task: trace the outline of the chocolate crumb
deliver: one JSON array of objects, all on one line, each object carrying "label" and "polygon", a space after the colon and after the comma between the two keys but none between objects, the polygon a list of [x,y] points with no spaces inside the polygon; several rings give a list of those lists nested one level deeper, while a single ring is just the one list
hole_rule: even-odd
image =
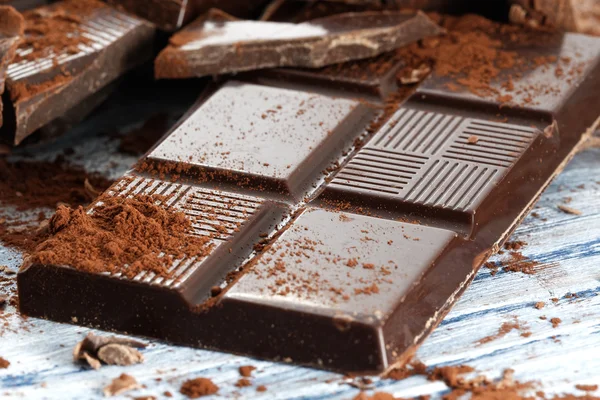
[{"label": "chocolate crumb", "polygon": [[104,395],[108,397],[118,395],[123,393],[129,391],[142,388],[142,386],[137,382],[135,378],[127,374],[121,374],[120,376],[114,379],[110,384],[105,387],[103,391]]},{"label": "chocolate crumb", "polygon": [[217,393],[219,389],[210,379],[206,378],[195,378],[197,379],[188,380],[183,383],[179,392],[190,398],[197,398]]},{"label": "chocolate crumb", "polygon": [[263,392],[267,391],[267,387],[264,385],[259,385],[256,389],[257,392]]},{"label": "chocolate crumb", "polygon": [[591,385],[583,384],[578,384],[574,386],[576,389],[584,391],[597,391],[599,386],[596,384],[589,384]]},{"label": "chocolate crumb", "polygon": [[241,378],[235,384],[235,386],[239,388],[248,387],[252,385],[252,384],[249,379]]},{"label": "chocolate crumb", "polygon": [[563,321],[559,318],[555,317],[556,318],[551,318],[550,321],[552,324],[553,328],[557,328],[560,324]]},{"label": "chocolate crumb", "polygon": [[539,310],[540,309],[544,308],[545,304],[545,302],[536,302],[535,304],[535,308]]},{"label": "chocolate crumb", "polygon": [[239,372],[241,376],[246,377],[251,377],[253,371],[256,370],[256,367],[249,365],[245,365],[247,366],[240,366],[239,368]]},{"label": "chocolate crumb", "polygon": [[467,140],[468,143],[471,144],[475,144],[479,141],[479,137],[475,135],[471,135]]},{"label": "chocolate crumb", "polygon": [[560,210],[568,214],[577,215],[582,215],[582,213],[581,211],[571,207],[566,206],[562,204],[560,204],[556,207]]},{"label": "chocolate crumb", "polygon": [[0,369],[5,369],[9,367],[10,363],[10,362],[2,357],[0,357]]}]

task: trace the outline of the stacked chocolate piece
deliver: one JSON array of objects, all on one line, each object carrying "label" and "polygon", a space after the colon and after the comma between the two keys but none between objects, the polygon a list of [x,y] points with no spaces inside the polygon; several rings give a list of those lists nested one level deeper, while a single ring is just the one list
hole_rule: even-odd
[{"label": "stacked chocolate piece", "polygon": [[[198,12],[199,18],[173,35],[154,61],[156,78],[216,76],[189,111],[137,165],[88,210],[60,208],[48,227],[54,235],[26,260],[18,276],[20,310],[27,315],[159,338],[176,343],[349,372],[380,372],[406,360],[446,314],[488,257],[498,250],[555,175],[565,166],[581,141],[598,126],[600,111],[600,38],[552,29],[504,24],[473,15],[428,15],[400,4],[348,4],[337,2],[275,1],[262,14],[263,20],[242,20],[218,10],[207,11],[205,2],[122,1],[123,9],[85,1],[96,6],[77,11],[70,0],[26,13],[26,23],[45,25],[48,17],[69,21],[76,33],[72,52],[57,52],[56,45],[40,48],[28,35],[7,71],[8,109],[16,115],[16,139],[83,106],[126,70],[149,58],[154,28],[126,10],[154,20],[162,28],[177,28]],[[225,2],[236,15],[260,14],[259,7],[239,9]],[[451,1],[426,4],[447,12]],[[55,66],[41,74],[40,59]]]}]

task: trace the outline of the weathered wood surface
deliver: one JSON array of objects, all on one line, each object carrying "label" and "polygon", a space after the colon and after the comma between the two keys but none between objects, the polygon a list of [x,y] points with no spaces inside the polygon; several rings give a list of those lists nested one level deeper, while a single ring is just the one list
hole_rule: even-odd
[{"label": "weathered wood surface", "polygon": [[[538,217],[528,216],[511,239],[528,242],[521,252],[540,263],[533,275],[500,271],[493,277],[486,268],[480,271],[472,284],[451,312],[418,351],[417,357],[428,365],[467,364],[490,377],[498,377],[505,368],[514,368],[518,380],[539,382],[538,388],[549,394],[564,393],[582,394],[574,385],[600,383],[600,239],[600,149],[589,149],[576,156],[566,169],[546,191],[535,209]],[[260,361],[222,353],[172,346],[154,340],[143,353],[146,360],[143,364],[129,367],[103,367],[99,372],[72,363],[72,346],[87,333],[87,329],[35,319],[24,320],[14,314],[3,327],[0,320],[0,355],[11,362],[10,368],[0,371],[0,398],[53,399],[102,399],[102,387],[123,372],[135,376],[147,388],[130,393],[132,396],[151,395],[164,399],[163,392],[170,391],[177,398],[184,398],[177,392],[182,381],[199,376],[209,377],[221,387],[217,398],[316,399],[350,399],[359,391],[344,383],[341,375],[316,370]],[[82,136],[80,132],[39,150],[44,157],[50,158],[61,152],[66,142],[71,141],[77,155],[86,155],[80,162],[93,170],[104,170],[112,162],[119,164],[112,172],[118,176],[135,160],[114,155],[117,142],[103,135]],[[438,398],[446,389],[444,384],[415,377],[402,381],[374,380],[375,388],[405,398],[426,394]],[[240,389],[233,385],[239,378],[237,367],[248,364],[256,365],[252,387]],[[519,320],[522,329],[483,344],[476,344],[480,339],[497,333],[501,323]],[[21,255],[0,246],[0,264],[17,270]],[[581,216],[566,214],[556,207],[566,197],[573,197],[568,206],[583,211]],[[95,132],[108,131],[107,118],[92,120]],[[555,329],[548,320],[558,316],[563,322]],[[266,385],[269,390],[263,394],[255,391],[257,385]],[[541,311],[533,307],[540,300],[547,304]],[[525,331],[531,331],[529,338],[520,335]],[[578,297],[569,299],[568,293],[575,293]]]}]

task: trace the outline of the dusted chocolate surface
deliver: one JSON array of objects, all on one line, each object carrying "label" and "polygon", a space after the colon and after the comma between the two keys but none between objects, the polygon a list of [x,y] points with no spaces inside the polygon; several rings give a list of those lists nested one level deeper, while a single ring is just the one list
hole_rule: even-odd
[{"label": "dusted chocolate surface", "polygon": [[[479,33],[466,39],[485,43],[470,54],[501,58],[501,66],[489,61],[465,71],[462,59],[451,56],[434,66],[434,72],[404,104],[396,104],[387,123],[370,125],[376,132],[363,148],[343,152],[344,146],[359,138],[374,114],[362,101],[327,97],[319,89],[300,91],[230,81],[194,108],[132,174],[138,183],[127,183],[131,197],[156,187],[178,200],[180,187],[203,193],[201,202],[243,196],[252,216],[264,200],[268,223],[261,229],[250,229],[256,222],[241,225],[223,249],[232,248],[226,258],[215,257],[211,268],[193,267],[181,287],[166,287],[153,283],[154,276],[138,280],[86,272],[74,265],[67,266],[26,263],[19,274],[20,306],[24,313],[69,322],[76,316],[78,323],[151,336],[180,343],[348,372],[380,372],[405,361],[447,312],[490,254],[496,252],[551,180],[567,162],[584,133],[597,123],[597,95],[600,86],[598,41],[577,35],[546,36],[542,42],[524,42],[524,48],[508,50],[510,40],[503,38],[493,41]],[[232,226],[211,212],[200,211],[202,227],[210,221],[217,233]],[[279,155],[292,158],[302,179],[283,173]],[[562,71],[554,63],[567,63],[560,44],[571,43],[575,53]],[[324,181],[318,178],[321,161],[333,171]],[[283,200],[291,205],[291,215],[276,210],[287,210],[272,200]],[[229,257],[243,261],[232,271]],[[543,53],[543,59],[532,58],[533,50]],[[561,76],[568,84],[554,84]]]},{"label": "dusted chocolate surface", "polygon": [[[160,171],[177,173],[201,181],[228,181],[255,191],[269,193],[298,201],[309,191],[323,170],[336,160],[336,155],[350,147],[354,139],[363,133],[374,114],[374,110],[364,104],[351,100],[332,98],[316,94],[238,82],[229,82],[205,102],[173,131],[170,136],[150,153],[147,158]],[[171,167],[158,167],[165,162]]]}]

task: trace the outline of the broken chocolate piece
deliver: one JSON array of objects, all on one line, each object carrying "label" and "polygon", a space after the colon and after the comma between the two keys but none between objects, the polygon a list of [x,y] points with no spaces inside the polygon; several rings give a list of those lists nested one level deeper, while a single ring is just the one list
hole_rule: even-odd
[{"label": "broken chocolate piece", "polygon": [[2,131],[3,138],[17,145],[26,137],[38,129],[69,112],[130,69],[151,58],[155,30],[151,25],[137,18],[114,9],[97,0],[64,0],[57,3],[25,12],[25,35],[12,64],[8,67],[6,80],[7,86],[5,121]]},{"label": "broken chocolate piece", "polygon": [[347,61],[372,57],[426,37],[443,33],[442,29],[422,13],[382,12],[348,13],[297,24],[257,21],[232,20],[222,13],[214,11],[202,17],[173,36],[168,47],[160,53],[155,62],[156,78],[184,78],[285,66],[308,67],[314,68]]},{"label": "broken chocolate piece", "polygon": [[90,332],[85,338],[74,347],[73,352],[74,361],[85,360],[93,369],[98,369],[102,366],[100,360],[109,365],[129,365],[142,362],[144,357],[134,348],[145,348],[146,344],[142,342],[131,339],[112,336],[108,337],[98,336]]},{"label": "broken chocolate piece", "polygon": [[238,17],[250,17],[261,5],[265,3],[265,0],[246,0],[242,1],[236,0],[107,0],[111,3],[122,7],[128,11],[148,20],[155,24],[160,28],[164,30],[171,31],[175,30],[185,25],[190,21],[214,7]]},{"label": "broken chocolate piece", "polygon": [[120,344],[108,344],[101,347],[98,351],[98,358],[105,363],[109,365],[117,365],[124,366],[131,365],[143,362],[143,355],[137,350],[128,346]]}]

